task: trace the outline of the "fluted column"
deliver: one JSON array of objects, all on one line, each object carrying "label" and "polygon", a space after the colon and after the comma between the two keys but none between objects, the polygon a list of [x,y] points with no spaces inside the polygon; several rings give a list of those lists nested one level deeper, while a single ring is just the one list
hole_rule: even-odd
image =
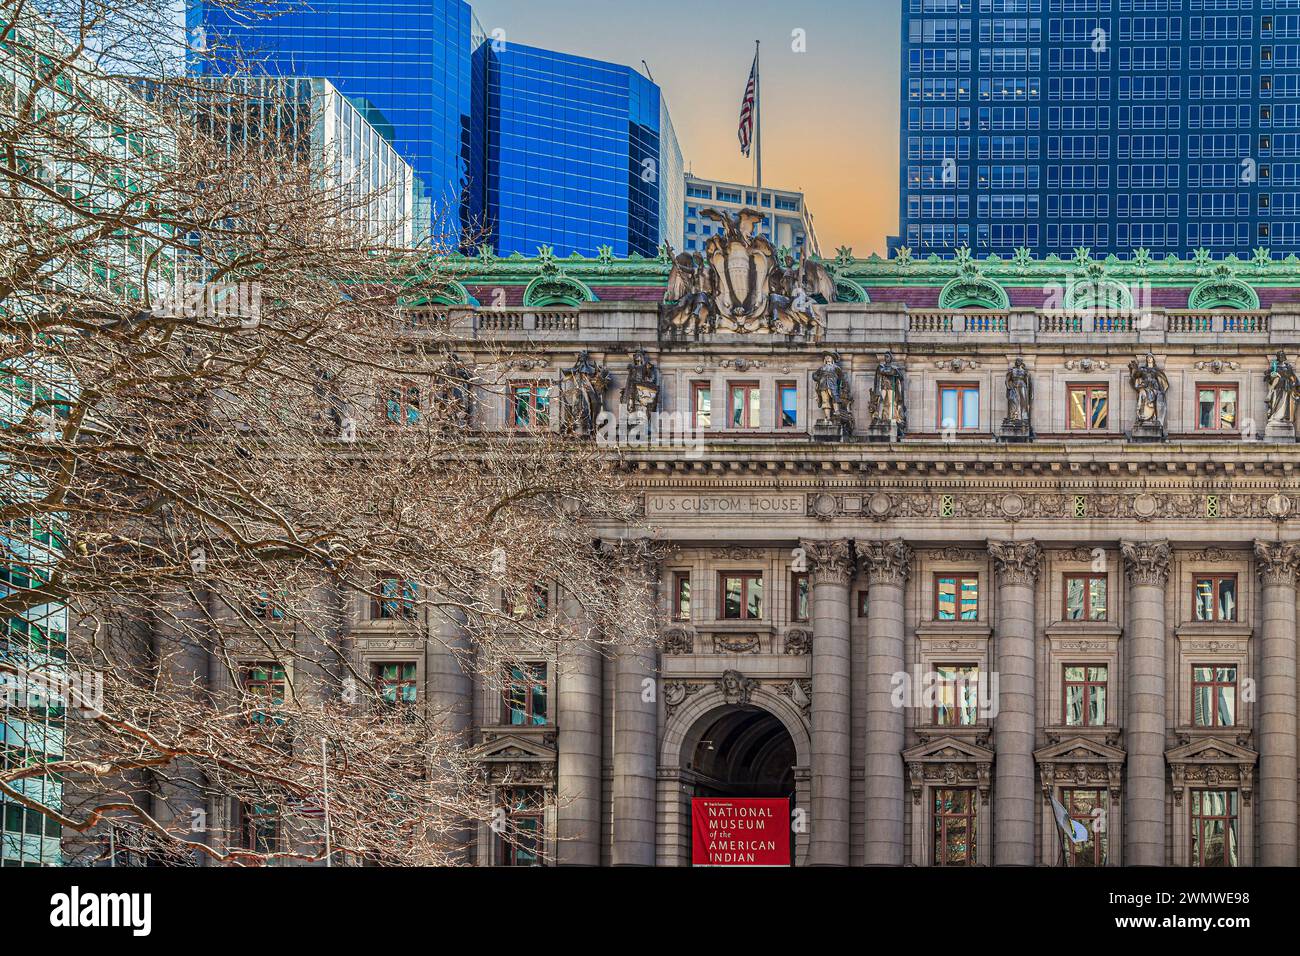
[{"label": "fluted column", "polygon": [[[613,829],[612,864],[617,865],[655,866],[656,816],[658,655],[647,634],[619,634],[615,652],[615,670],[613,782]],[[658,564],[640,552],[630,555],[631,572],[620,589],[620,606],[624,616],[639,617],[638,612],[654,615]],[[641,546],[633,542],[622,546],[634,550]]]},{"label": "fluted column", "polygon": [[561,640],[557,661],[557,757],[556,862],[560,865],[600,865],[601,775],[602,659],[588,614],[574,596],[565,592],[561,607],[572,633]]},{"label": "fluted column", "polygon": [[1260,866],[1297,866],[1297,735],[1296,674],[1297,665],[1296,596],[1297,562],[1300,558],[1300,547],[1296,543],[1256,541],[1254,547],[1262,588],[1263,620],[1256,665],[1260,678],[1256,725],[1260,756],[1258,781]]},{"label": "fluted column", "polygon": [[1166,631],[1165,614],[1165,591],[1170,569],[1170,549],[1167,541],[1120,542],[1129,588],[1129,626],[1124,637],[1127,687],[1124,726],[1127,761],[1124,800],[1124,865],[1165,865],[1165,808],[1166,776],[1164,751],[1166,743],[1165,690]]},{"label": "fluted column", "polygon": [[893,702],[893,676],[904,671],[904,598],[913,550],[903,541],[899,539],[857,544],[862,570],[869,582],[867,637],[867,664],[865,770],[865,865],[903,866],[904,860],[905,771],[901,755],[904,745],[904,710]]},{"label": "fluted column", "polygon": [[809,865],[847,866],[849,862],[850,763],[851,695],[849,621],[849,584],[853,568],[852,543],[848,538],[828,541],[805,541],[800,544],[806,553],[813,590],[812,709],[812,820]]},{"label": "fluted column", "polygon": [[[987,545],[995,567],[997,592],[995,651],[998,690],[994,723],[995,760],[994,813],[994,865],[1033,866],[1036,789],[1034,783],[1034,756],[1036,716],[1036,691],[1035,590],[1042,559],[1042,549],[1033,541],[989,541]],[[979,701],[982,707],[992,702]]]}]

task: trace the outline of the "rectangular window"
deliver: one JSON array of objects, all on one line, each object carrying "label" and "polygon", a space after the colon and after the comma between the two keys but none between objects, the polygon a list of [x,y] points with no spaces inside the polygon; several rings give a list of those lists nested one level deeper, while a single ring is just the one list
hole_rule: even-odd
[{"label": "rectangular window", "polygon": [[724,572],[719,574],[720,606],[720,617],[724,619],[762,619],[763,593],[763,578],[760,572]]},{"label": "rectangular window", "polygon": [[414,619],[416,612],[417,589],[415,583],[392,576],[382,576],[377,580],[375,593],[371,595],[370,617],[375,620]]},{"label": "rectangular window", "polygon": [[534,382],[532,383],[515,383],[511,384],[512,406],[512,426],[520,430],[533,426],[541,428],[549,425],[549,408],[550,388],[548,384]]},{"label": "rectangular window", "polygon": [[1088,839],[1081,843],[1066,842],[1071,856],[1070,865],[1092,867],[1106,865],[1107,833],[1104,819],[1108,806],[1107,791],[1098,789],[1063,789],[1061,801],[1071,819],[1077,821],[1087,830]]},{"label": "rectangular window", "polygon": [[729,427],[735,429],[745,429],[758,428],[760,423],[760,389],[758,383],[733,383],[728,385],[730,415]]},{"label": "rectangular window", "polygon": [[933,827],[933,857],[935,866],[974,866],[976,857],[976,842],[977,797],[974,788],[942,788],[934,790]]},{"label": "rectangular window", "polygon": [[521,726],[536,726],[548,724],[547,691],[547,665],[543,663],[527,663],[508,667],[506,672],[503,698],[504,710],[503,723]]},{"label": "rectangular window", "polygon": [[857,594],[857,616],[864,619],[869,617],[869,590],[859,590]]},{"label": "rectangular window", "polygon": [[1070,574],[1064,576],[1064,602],[1065,620],[1076,621],[1103,621],[1107,619],[1107,574]]},{"label": "rectangular window", "polygon": [[539,582],[513,595],[503,592],[503,610],[520,621],[531,616],[534,620],[541,620],[549,613],[549,586]]},{"label": "rectangular window", "polygon": [[711,387],[709,383],[696,382],[691,385],[692,404],[691,402],[693,431],[706,430],[711,428]]},{"label": "rectangular window", "polygon": [[274,662],[251,662],[243,665],[240,673],[241,686],[246,699],[246,704],[250,709],[249,719],[254,723],[281,722],[279,718],[269,717],[267,711],[281,708],[286,700],[287,686],[287,674],[284,666]]},{"label": "rectangular window", "polygon": [[691,576],[689,571],[679,571],[673,573],[673,602],[672,615],[674,620],[683,621],[691,620]]},{"label": "rectangular window", "polygon": [[935,574],[935,610],[934,619],[938,621],[949,621],[953,620],[972,621],[978,620],[979,588],[979,577],[974,574],[941,574]]},{"label": "rectangular window", "polygon": [[413,705],[417,699],[417,662],[378,662],[373,665],[372,674],[377,695],[381,703],[388,706]]},{"label": "rectangular window", "polygon": [[384,415],[387,422],[394,424],[416,424],[420,417],[420,390],[418,386],[402,382],[393,385],[386,390],[384,404]]},{"label": "rectangular window", "polygon": [[935,665],[936,681],[936,693],[932,719],[936,726],[974,726],[978,720],[978,697],[979,667],[973,664]]},{"label": "rectangular window", "polygon": [[975,385],[941,384],[939,388],[939,428],[944,431],[953,430],[966,431],[979,430],[979,386]]},{"label": "rectangular window", "polygon": [[261,854],[272,854],[278,852],[279,844],[280,823],[278,809],[270,805],[240,803],[239,808],[241,842],[244,849]]},{"label": "rectangular window", "polygon": [[806,622],[810,619],[809,615],[810,607],[810,589],[809,576],[805,571],[791,574],[791,620],[798,622]]},{"label": "rectangular window", "polygon": [[496,859],[497,865],[516,867],[543,865],[544,827],[544,794],[539,788],[511,788],[502,793],[499,805],[505,810],[503,824],[496,832],[497,853]]},{"label": "rectangular window", "polygon": [[1191,865],[1209,867],[1233,867],[1238,865],[1237,819],[1238,815],[1238,792],[1234,790],[1192,790],[1190,794]]},{"label": "rectangular window", "polygon": [[1108,667],[1104,665],[1065,665],[1063,690],[1064,710],[1064,724],[1071,727],[1088,726],[1102,726],[1106,723],[1108,675]]},{"label": "rectangular window", "polygon": [[1236,725],[1237,679],[1237,666],[1198,665],[1193,667],[1192,678],[1192,712],[1193,724],[1198,727],[1227,727]]},{"label": "rectangular window", "polygon": [[778,384],[777,388],[779,401],[779,428],[794,428],[798,425],[797,402],[797,387],[794,383],[784,382]]},{"label": "rectangular window", "polygon": [[1068,426],[1069,430],[1102,431],[1108,429],[1108,385],[1071,385],[1068,389]]},{"label": "rectangular window", "polygon": [[1237,386],[1198,385],[1198,411],[1197,430],[1234,431],[1237,427]]},{"label": "rectangular window", "polygon": [[1228,575],[1199,575],[1194,578],[1194,618],[1199,621],[1237,621],[1237,577],[1234,573]]}]

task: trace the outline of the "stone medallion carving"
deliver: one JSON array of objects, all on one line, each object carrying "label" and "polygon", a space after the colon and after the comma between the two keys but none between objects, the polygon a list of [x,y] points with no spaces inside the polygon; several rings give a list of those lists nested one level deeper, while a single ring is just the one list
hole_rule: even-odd
[{"label": "stone medallion carving", "polygon": [[867,513],[875,520],[883,520],[888,517],[892,509],[892,502],[889,495],[882,492],[875,492],[867,499],[866,506]]},{"label": "stone medallion carving", "polygon": [[808,512],[821,521],[829,521],[835,516],[837,509],[837,502],[834,496],[826,493],[820,493],[809,496],[808,505]]},{"label": "stone medallion carving", "polygon": [[1001,501],[1001,508],[1005,516],[1012,519],[1020,517],[1024,513],[1026,505],[1025,499],[1019,494],[1011,493],[1004,496]]},{"label": "stone medallion carving", "polygon": [[684,655],[693,653],[694,647],[694,634],[686,628],[677,627],[666,630],[663,637],[663,646],[665,654],[674,655]]},{"label": "stone medallion carving", "polygon": [[813,632],[805,628],[791,628],[785,632],[783,649],[785,654],[801,656],[811,654]]},{"label": "stone medallion carving", "polygon": [[1158,511],[1159,503],[1154,495],[1143,493],[1134,497],[1132,505],[1134,516],[1141,521],[1147,521],[1154,517]]},{"label": "stone medallion carving", "polygon": [[1267,499],[1266,508],[1270,516],[1276,519],[1285,519],[1291,512],[1293,507],[1291,499],[1281,494],[1274,494]]}]

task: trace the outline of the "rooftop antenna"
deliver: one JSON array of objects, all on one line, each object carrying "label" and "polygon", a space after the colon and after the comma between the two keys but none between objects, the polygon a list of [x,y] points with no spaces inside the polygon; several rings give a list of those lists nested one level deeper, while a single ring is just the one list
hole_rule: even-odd
[{"label": "rooftop antenna", "polygon": [[643,57],[641,61],[645,69],[647,75],[652,82],[656,82],[645,59]]}]

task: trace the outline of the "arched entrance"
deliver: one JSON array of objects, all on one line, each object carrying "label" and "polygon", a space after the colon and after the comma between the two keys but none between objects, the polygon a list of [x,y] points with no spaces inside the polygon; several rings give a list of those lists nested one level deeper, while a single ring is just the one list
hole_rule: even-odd
[{"label": "arched entrance", "polygon": [[685,743],[692,748],[683,752],[683,769],[688,771],[694,784],[694,796],[779,797],[795,798],[795,743],[778,717],[758,708],[735,706],[721,708],[708,714],[697,723],[698,735],[688,735]]}]

